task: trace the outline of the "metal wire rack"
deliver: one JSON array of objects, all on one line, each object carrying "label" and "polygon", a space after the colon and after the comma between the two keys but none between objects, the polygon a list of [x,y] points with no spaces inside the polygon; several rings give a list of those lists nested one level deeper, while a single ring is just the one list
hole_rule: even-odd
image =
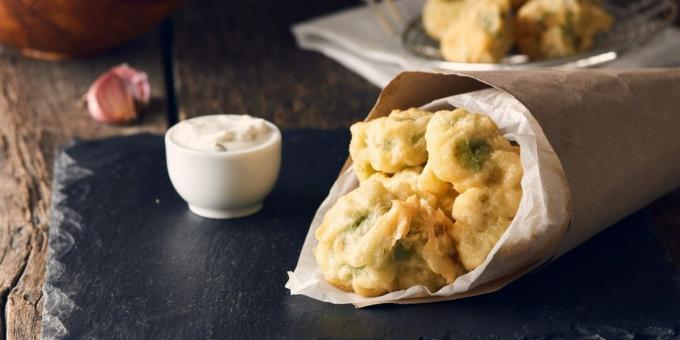
[{"label": "metal wire rack", "polygon": [[671,25],[677,16],[678,8],[673,0],[604,1],[603,6],[615,19],[615,23],[611,30],[597,36],[591,50],[573,56],[537,61],[532,61],[525,55],[512,52],[497,64],[473,63],[462,63],[445,61],[441,55],[438,42],[432,39],[425,33],[420,15],[407,19],[393,0],[366,0],[386,34],[395,39],[399,39],[405,51],[403,57],[413,68],[437,70],[480,70],[523,69],[547,67],[581,68],[597,66],[615,60],[627,52],[640,47],[651,40]]}]

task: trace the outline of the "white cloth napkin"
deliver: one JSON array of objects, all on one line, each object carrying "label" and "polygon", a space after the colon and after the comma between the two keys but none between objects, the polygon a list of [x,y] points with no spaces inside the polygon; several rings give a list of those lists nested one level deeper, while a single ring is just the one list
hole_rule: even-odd
[{"label": "white cloth napkin", "polygon": [[[367,6],[360,6],[306,21],[293,26],[292,31],[300,48],[320,52],[345,66],[381,88],[403,70],[417,70],[417,66],[407,62],[406,52],[402,47],[398,38],[390,36],[381,26],[372,9]],[[680,66],[680,29],[669,28],[653,40],[606,65],[607,67],[624,68],[651,67],[673,67]],[[419,15],[423,0],[404,0],[396,2],[400,11],[406,19]]]}]

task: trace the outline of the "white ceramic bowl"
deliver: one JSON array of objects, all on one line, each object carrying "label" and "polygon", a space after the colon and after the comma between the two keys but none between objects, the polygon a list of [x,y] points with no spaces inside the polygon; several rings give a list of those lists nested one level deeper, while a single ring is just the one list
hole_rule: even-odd
[{"label": "white ceramic bowl", "polygon": [[176,124],[165,133],[165,143],[167,166],[170,179],[177,192],[187,203],[192,212],[203,217],[220,219],[241,217],[253,214],[261,209],[263,200],[271,191],[278,177],[281,160],[281,132],[275,125],[267,121],[273,135],[268,141],[249,149],[225,152],[213,151],[197,151],[178,144],[171,137]]}]

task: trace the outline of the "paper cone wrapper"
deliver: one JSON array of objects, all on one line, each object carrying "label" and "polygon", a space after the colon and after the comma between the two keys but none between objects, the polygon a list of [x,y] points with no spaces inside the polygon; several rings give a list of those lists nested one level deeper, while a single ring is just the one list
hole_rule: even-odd
[{"label": "paper cone wrapper", "polygon": [[680,185],[680,69],[646,69],[642,70],[553,70],[474,72],[447,74],[402,72],[385,87],[367,120],[387,115],[394,109],[421,107],[432,110],[447,107],[460,107],[487,115],[497,124],[505,136],[519,143],[524,174],[522,181],[523,196],[514,220],[481,265],[434,293],[418,286],[377,297],[367,298],[339,290],[325,281],[312,252],[317,243],[314,234],[325,213],[339,197],[359,186],[349,159],[313,220],[295,271],[289,273],[288,287],[292,294],[301,294],[330,303],[352,303],[359,307],[383,303],[418,303],[455,299],[495,291],[535,268],[569,251],[599,232]]}]

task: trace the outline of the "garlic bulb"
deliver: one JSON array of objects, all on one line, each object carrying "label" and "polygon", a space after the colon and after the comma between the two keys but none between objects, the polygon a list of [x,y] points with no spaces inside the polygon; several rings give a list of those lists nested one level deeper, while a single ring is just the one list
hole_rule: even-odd
[{"label": "garlic bulb", "polygon": [[144,103],[148,103],[150,96],[150,87],[147,74],[123,64],[109,70],[96,79],[89,89],[86,95],[88,111],[94,119],[101,122],[117,124],[124,123],[134,120],[137,116],[135,104],[135,100]]}]

